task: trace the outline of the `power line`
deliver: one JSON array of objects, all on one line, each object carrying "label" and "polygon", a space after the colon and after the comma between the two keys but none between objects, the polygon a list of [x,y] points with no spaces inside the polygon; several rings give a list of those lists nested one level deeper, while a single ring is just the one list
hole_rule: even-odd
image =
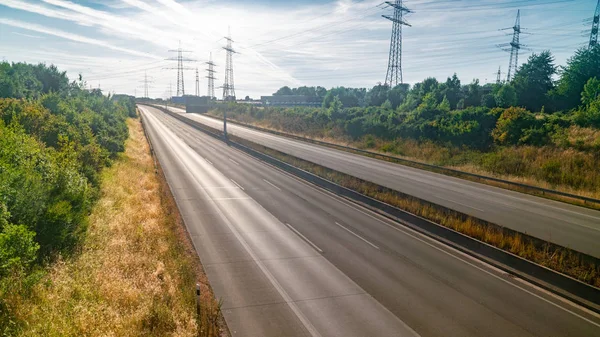
[{"label": "power line", "polygon": [[386,15],[381,16],[393,22],[392,33],[390,41],[390,45],[388,67],[385,82],[385,84],[394,87],[400,83],[403,83],[402,66],[402,26],[406,25],[410,27],[411,25],[404,21],[404,14],[413,12],[403,5],[403,0],[395,0],[394,4],[387,0],[386,4],[394,8],[394,13],[393,17]]}]

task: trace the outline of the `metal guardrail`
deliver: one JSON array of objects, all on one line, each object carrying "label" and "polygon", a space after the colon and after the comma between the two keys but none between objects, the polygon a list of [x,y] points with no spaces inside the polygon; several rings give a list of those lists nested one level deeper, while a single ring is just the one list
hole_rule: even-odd
[{"label": "metal guardrail", "polygon": [[[230,145],[276,167],[334,193],[370,208],[378,210],[392,218],[401,220],[401,223],[421,233],[444,243],[458,250],[482,260],[504,271],[517,275],[531,283],[568,299],[600,314],[600,289],[580,281],[569,276],[540,265],[448,228],[352,190],[320,177],[241,144],[231,141],[227,141]],[[223,134],[215,129],[171,111],[155,106],[156,108],[185,123],[215,138],[223,139]]]},{"label": "metal guardrail", "polygon": [[[434,171],[450,173],[454,176],[466,176],[495,182],[537,192],[543,195],[546,194],[561,196],[589,203],[600,205],[600,199],[597,199],[559,191],[510,181],[492,177],[472,173],[420,162],[399,157],[337,144],[322,141],[300,136],[260,127],[229,119],[228,122],[259,131],[273,134],[306,142],[329,147],[341,149],[347,151],[362,153],[372,156],[381,157],[393,161],[406,164],[412,167],[418,166]],[[217,117],[203,115],[217,120]]]}]

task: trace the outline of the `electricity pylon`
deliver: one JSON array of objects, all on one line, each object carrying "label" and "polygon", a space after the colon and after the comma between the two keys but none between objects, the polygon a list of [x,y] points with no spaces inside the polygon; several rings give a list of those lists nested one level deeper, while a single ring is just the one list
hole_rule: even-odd
[{"label": "electricity pylon", "polygon": [[509,45],[511,46],[510,53],[510,58],[507,76],[507,82],[510,82],[512,75],[517,71],[518,67],[518,62],[519,50],[524,46],[520,42],[520,35],[521,31],[520,20],[520,10],[518,10],[517,16],[515,24],[512,28],[507,28],[513,30],[513,37],[512,41]]},{"label": "electricity pylon", "polygon": [[215,72],[214,68],[215,64],[212,60],[212,53],[210,53],[210,57],[208,62],[205,63],[208,65],[207,72],[208,70],[208,74],[206,77],[208,80],[208,90],[207,94],[211,99],[215,98],[215,89],[214,85],[215,75],[214,77]]},{"label": "electricity pylon", "polygon": [[195,94],[198,98],[200,96],[199,79],[199,75],[198,68],[196,68],[196,84],[195,82],[196,86]]},{"label": "electricity pylon", "polygon": [[140,82],[144,84],[144,98],[149,98],[149,84],[154,82],[150,80],[149,80],[146,72],[145,71],[144,80]]},{"label": "electricity pylon", "polygon": [[592,20],[592,27],[590,35],[589,47],[590,49],[597,45],[598,43],[598,32],[600,24],[600,0],[598,0],[597,6],[596,7],[595,14]]},{"label": "electricity pylon", "polygon": [[392,33],[390,43],[388,66],[385,83],[390,87],[395,87],[399,83],[403,83],[402,64],[402,26],[406,25],[410,27],[411,25],[404,21],[404,14],[414,13],[403,5],[403,0],[395,0],[395,2],[387,1],[384,3],[394,8],[394,12],[393,16],[383,15],[381,16],[393,22]]},{"label": "electricity pylon", "polygon": [[232,48],[232,44],[231,33],[229,29],[229,36],[224,38],[227,40],[227,46],[222,48],[226,51],[226,61],[225,80],[223,86],[223,100],[226,101],[231,100],[235,101],[236,94],[235,93],[234,79],[233,66],[233,54],[237,52]]},{"label": "electricity pylon", "polygon": [[189,53],[192,51],[183,50],[181,47],[181,41],[179,44],[179,48],[175,50],[169,50],[169,52],[176,52],[178,56],[166,60],[177,61],[177,68],[165,68],[168,69],[177,69],[177,96],[181,96],[185,95],[184,72],[184,70],[192,70],[194,68],[184,67],[184,62],[195,62],[196,60],[191,59],[183,57],[183,53]]}]

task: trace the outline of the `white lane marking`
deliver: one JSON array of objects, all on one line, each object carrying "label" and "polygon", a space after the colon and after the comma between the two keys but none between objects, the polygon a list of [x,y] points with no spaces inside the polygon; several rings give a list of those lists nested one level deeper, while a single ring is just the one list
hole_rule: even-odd
[{"label": "white lane marking", "polygon": [[216,201],[221,200],[251,200],[251,198],[247,197],[233,197],[231,198],[213,198],[210,200],[218,200]]},{"label": "white lane marking", "polygon": [[245,190],[242,186],[232,179],[230,179],[233,183],[243,191]]},{"label": "white lane marking", "polygon": [[323,250],[322,250],[315,244],[289,224],[287,223],[284,224],[299,236],[316,250],[320,253],[323,253]]},{"label": "white lane marking", "polygon": [[349,229],[342,225],[337,222],[335,222],[335,224],[347,231],[353,235],[366,243],[379,250],[381,249],[376,245],[367,240],[361,236],[355,233]]},{"label": "white lane marking", "polygon": [[206,162],[207,162],[211,165],[214,165],[211,161],[206,158],[204,158]]},{"label": "white lane marking", "polygon": [[[534,293],[474,264],[473,264],[464,259],[468,258],[478,262],[493,270],[500,270],[484,261],[475,258],[457,249],[417,231],[411,228],[402,221],[398,221],[392,220],[382,215],[380,215],[365,207],[345,199],[333,193],[316,186],[278,168],[272,165],[267,164],[284,175],[314,189],[314,190],[359,212],[381,223],[386,226],[415,239],[453,258],[479,270],[497,279],[568,313],[600,328],[600,324],[590,320],[562,306]],[[588,309],[570,301],[567,299],[550,292],[545,293],[560,301],[585,312],[595,317],[600,317],[597,313],[593,312]],[[460,256],[455,255],[425,240],[432,240],[435,244],[440,245]],[[400,223],[403,227],[401,228],[386,222]],[[521,281],[529,286],[536,288],[534,285],[524,280]],[[504,271],[500,272],[504,275],[508,274]],[[380,216],[385,218],[383,219],[377,218]],[[520,281],[520,278],[515,279]]]},{"label": "white lane marking", "polygon": [[449,199],[443,198],[438,196],[438,198],[449,202],[463,206],[480,211],[481,212],[486,212],[483,210],[478,208],[462,203],[454,201]]},{"label": "white lane marking", "polygon": [[212,146],[208,146],[212,151],[216,152],[217,150]]},{"label": "white lane marking", "polygon": [[228,159],[236,165],[239,166],[240,164],[231,158]]},{"label": "white lane marking", "polygon": [[275,188],[280,191],[281,191],[281,189],[267,180],[266,179],[262,179],[263,181]]},{"label": "white lane marking", "polygon": [[[264,274],[298,318],[310,334],[312,337],[321,337],[321,335],[308,319],[302,312],[295,302],[283,287],[271,273],[242,236],[236,227],[225,215],[217,203],[213,201],[214,208],[224,223],[228,226],[231,231]],[[177,158],[182,166],[187,170],[191,178],[195,181],[197,186],[202,186],[197,176],[193,173],[191,169],[181,157],[177,155]],[[162,123],[155,118],[155,129],[160,129]],[[174,145],[170,144],[167,140],[164,145],[174,151]],[[167,132],[163,132],[163,137],[167,139],[170,135]],[[204,189],[200,188],[209,199],[210,197]],[[181,143],[179,146],[182,147]]]}]

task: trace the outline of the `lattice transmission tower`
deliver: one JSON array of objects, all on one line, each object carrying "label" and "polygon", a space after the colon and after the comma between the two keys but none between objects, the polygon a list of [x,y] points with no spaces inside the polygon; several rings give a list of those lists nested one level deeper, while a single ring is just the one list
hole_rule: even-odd
[{"label": "lattice transmission tower", "polygon": [[600,0],[598,0],[597,6],[596,7],[595,14],[592,20],[592,27],[590,35],[589,47],[590,49],[597,45],[598,43],[598,32],[600,24]]},{"label": "lattice transmission tower", "polygon": [[501,68],[500,65],[496,74],[497,75],[496,80],[496,84],[501,84]]},{"label": "lattice transmission tower", "polygon": [[381,16],[393,22],[392,33],[390,43],[388,66],[385,83],[390,87],[394,87],[403,82],[402,65],[402,27],[405,25],[410,27],[411,25],[404,20],[404,14],[412,13],[414,12],[403,6],[403,0],[395,0],[395,2],[388,1],[384,2],[389,6],[394,8],[394,12],[393,16],[383,15]]},{"label": "lattice transmission tower", "polygon": [[196,77],[195,96],[199,97],[200,95],[200,89],[199,84],[200,86],[199,75],[198,68],[196,68]]},{"label": "lattice transmission tower", "polygon": [[181,41],[179,44],[179,48],[175,50],[168,50],[171,52],[177,53],[177,57],[166,59],[172,61],[177,61],[177,68],[165,68],[168,69],[177,69],[177,96],[181,96],[185,95],[184,71],[185,70],[192,70],[195,68],[184,67],[184,62],[194,62],[197,60],[190,59],[183,56],[184,53],[191,53],[191,51],[183,50],[181,47]]},{"label": "lattice transmission tower", "polygon": [[144,94],[143,98],[149,98],[149,93],[150,83],[153,83],[153,81],[148,79],[147,73],[145,72],[144,78],[145,79],[140,82],[145,86],[143,86],[144,90]]},{"label": "lattice transmission tower", "polygon": [[518,11],[514,27],[508,28],[505,29],[513,29],[513,36],[512,41],[508,44],[511,47],[510,52],[510,57],[508,70],[507,77],[507,82],[510,82],[512,75],[517,71],[518,67],[518,59],[520,48],[521,50],[524,45],[520,43],[521,26],[520,23],[520,9]]},{"label": "lattice transmission tower", "polygon": [[232,100],[235,101],[236,94],[235,93],[234,77],[233,66],[233,54],[237,52],[232,48],[233,39],[232,41],[231,37],[231,33],[229,29],[229,36],[224,38],[227,40],[227,46],[222,48],[226,51],[226,61],[225,80],[223,86],[223,100],[226,101]]},{"label": "lattice transmission tower", "polygon": [[209,61],[205,63],[209,66],[206,70],[207,70],[208,74],[206,77],[208,80],[208,89],[207,94],[211,99],[215,98],[215,91],[214,80],[216,79],[214,75],[215,75],[215,69],[214,71],[215,64],[212,59],[212,53],[210,53]]}]

